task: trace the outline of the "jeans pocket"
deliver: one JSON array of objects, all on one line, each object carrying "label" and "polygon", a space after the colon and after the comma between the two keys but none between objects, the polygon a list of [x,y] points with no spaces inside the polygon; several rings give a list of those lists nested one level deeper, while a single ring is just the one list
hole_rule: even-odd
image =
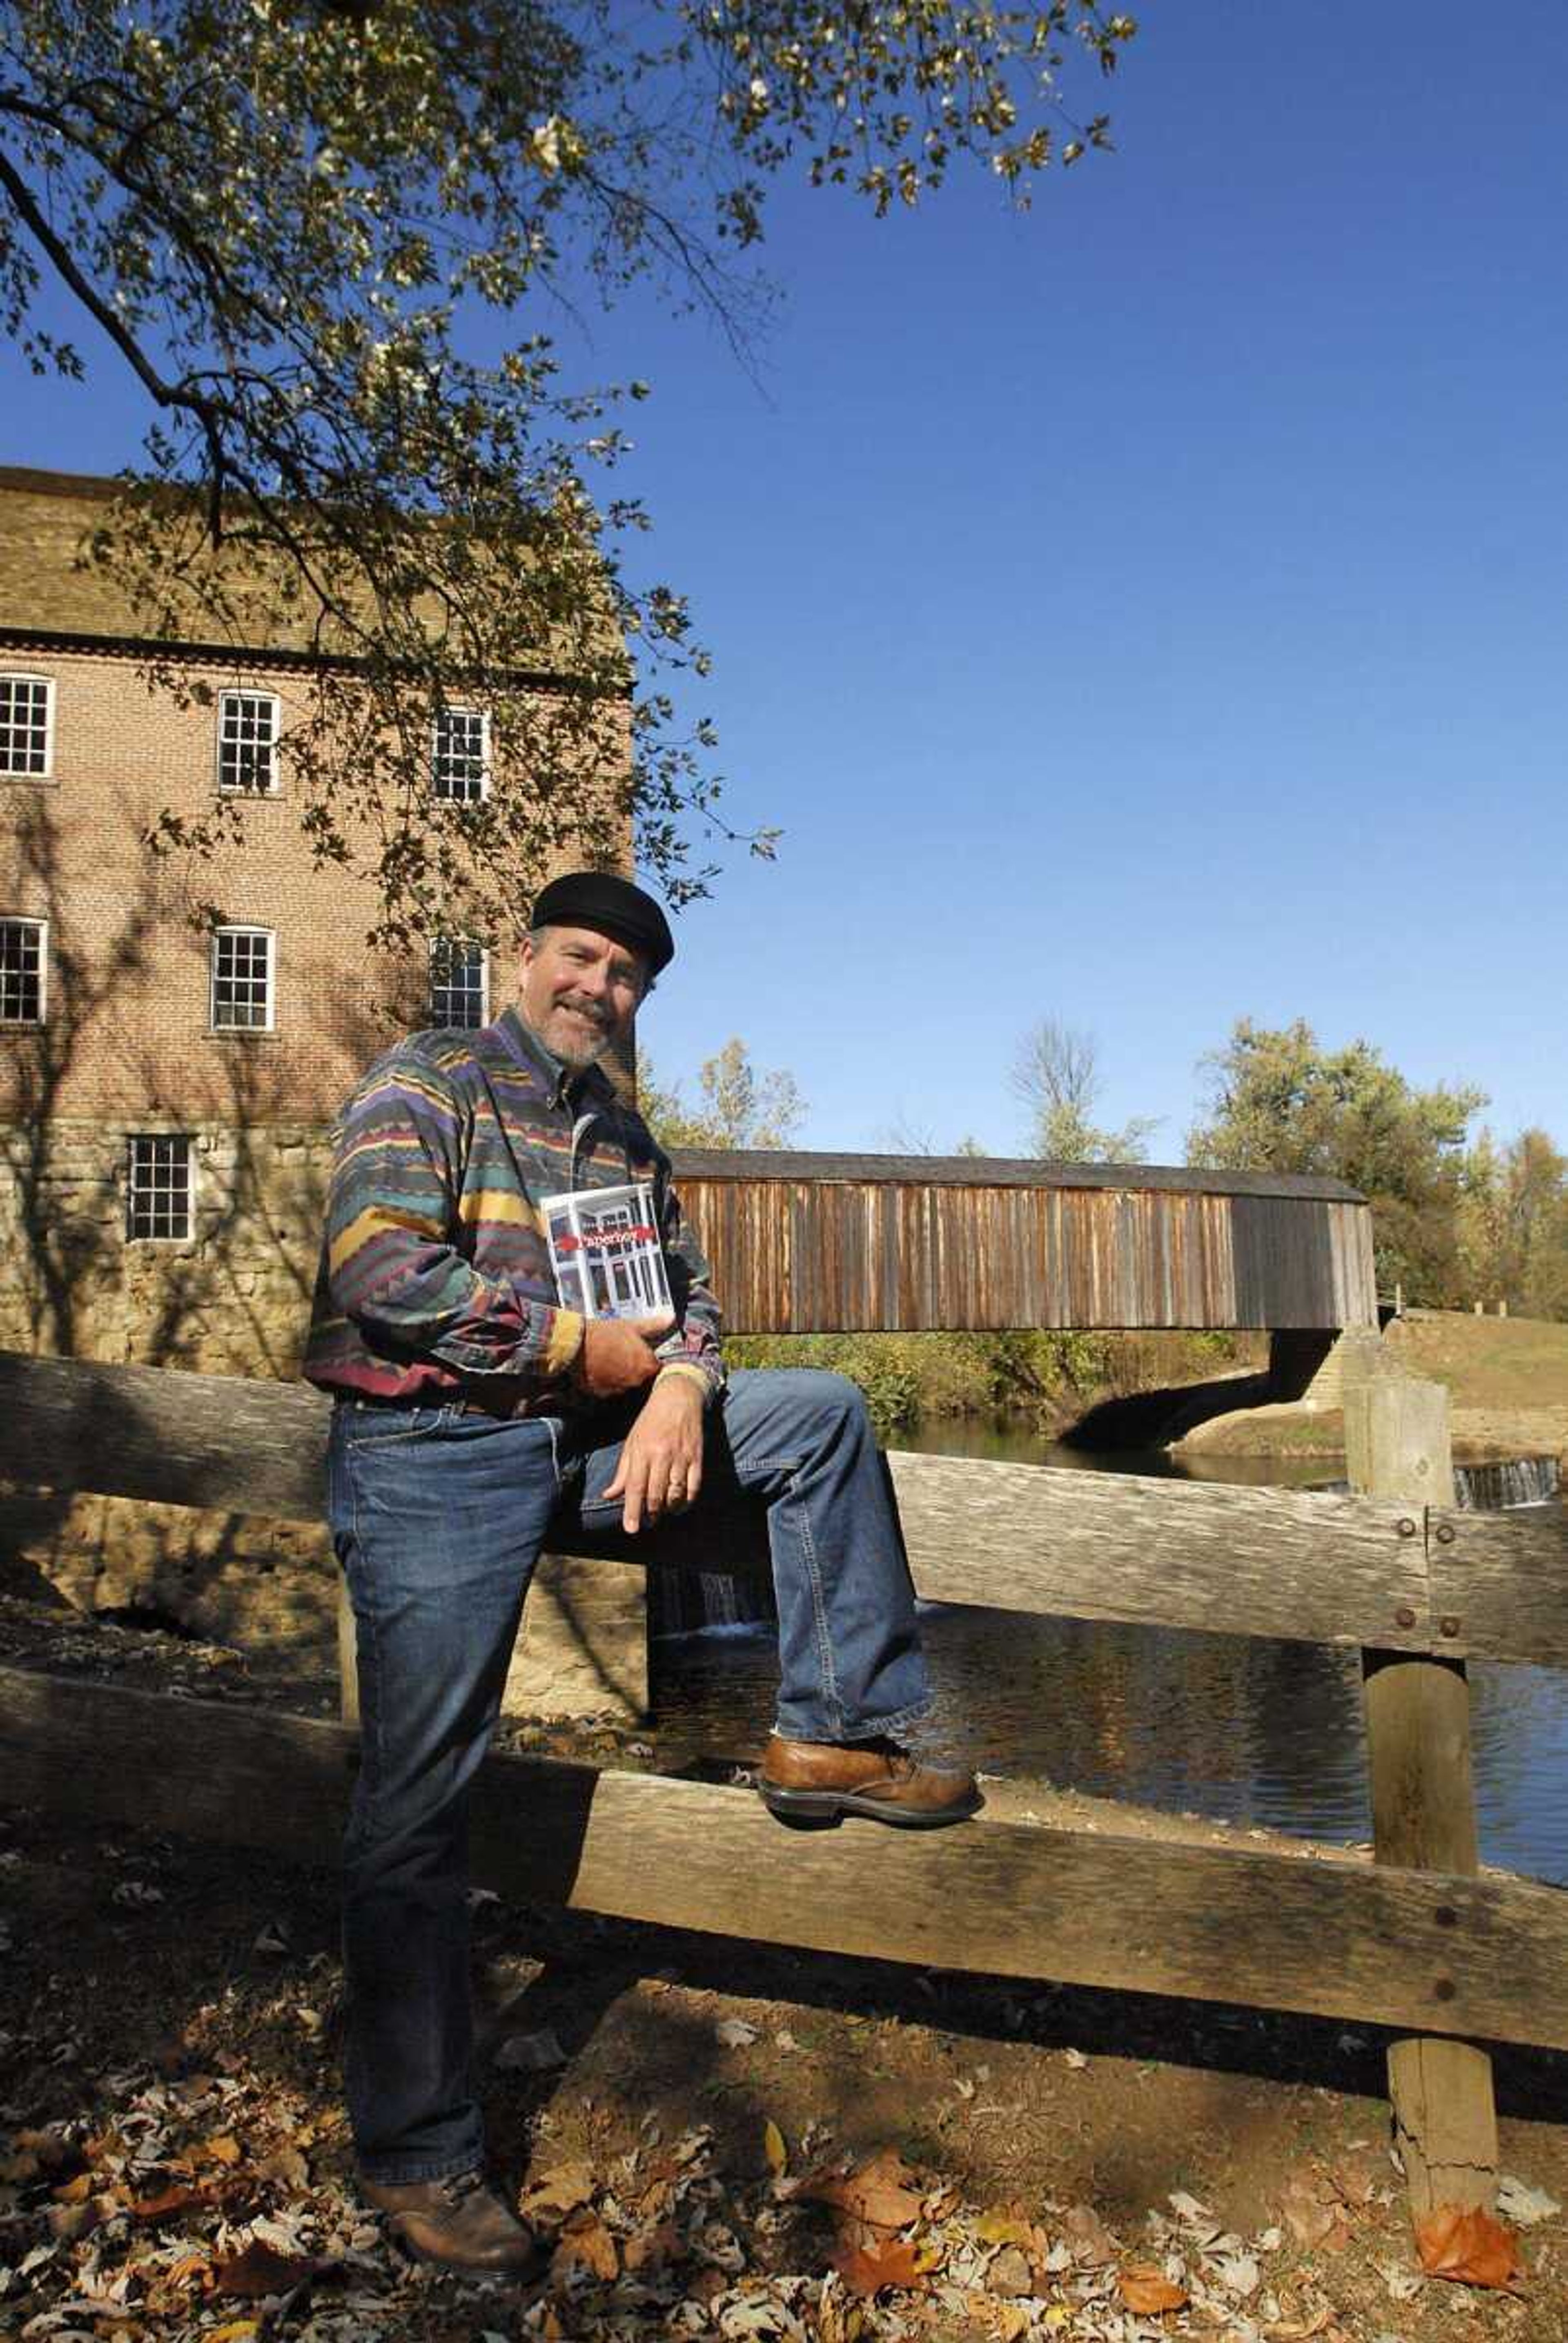
[{"label": "jeans pocket", "polygon": [[445,1406],[434,1405],[405,1409],[347,1408],[341,1412],[340,1435],[349,1452],[356,1453],[400,1445],[429,1436],[439,1430],[449,1411]]}]

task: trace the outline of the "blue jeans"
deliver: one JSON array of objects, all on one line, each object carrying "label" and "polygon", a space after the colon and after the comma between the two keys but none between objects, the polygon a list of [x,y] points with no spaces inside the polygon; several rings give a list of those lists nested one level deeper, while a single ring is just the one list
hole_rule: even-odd
[{"label": "blue jeans", "polygon": [[[524,1596],[542,1547],[570,1549],[573,1533],[616,1525],[621,1508],[604,1500],[633,1411],[607,1407],[573,1421],[495,1419],[452,1406],[394,1408],[340,1403],[334,1411],[329,1453],[329,1518],[357,1618],[363,1751],[345,1846],[345,1950],[349,2004],[347,2093],[361,2169],[381,2185],[442,2178],[478,2166],[483,2138],[469,2075],[472,2039],[468,1968],[467,1795],[496,1721]],[[906,1730],[930,1704],[909,1571],[888,1483],[858,1390],[842,1377],[811,1371],[738,1372],[708,1418],[703,1492],[692,1518],[745,1501],[764,1504],[779,1621],[779,1731],[793,1738],[844,1743]]]}]

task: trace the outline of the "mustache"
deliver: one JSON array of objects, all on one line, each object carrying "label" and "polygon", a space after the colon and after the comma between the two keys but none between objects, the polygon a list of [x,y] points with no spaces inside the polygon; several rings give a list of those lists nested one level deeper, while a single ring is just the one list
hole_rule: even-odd
[{"label": "mustache", "polygon": [[601,1028],[608,1028],[609,1018],[602,1004],[591,1000],[576,997],[567,997],[560,1001],[560,1006],[584,1017]]}]

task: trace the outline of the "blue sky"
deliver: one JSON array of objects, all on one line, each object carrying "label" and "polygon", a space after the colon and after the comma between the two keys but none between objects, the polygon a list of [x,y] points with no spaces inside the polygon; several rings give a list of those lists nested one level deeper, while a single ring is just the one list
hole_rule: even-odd
[{"label": "blue sky", "polygon": [[[1308,1020],[1331,1044],[1363,1035],[1414,1081],[1479,1081],[1501,1133],[1539,1121],[1568,1142],[1564,1058],[1553,1029],[1568,965],[1560,901],[1568,840],[1568,313],[1563,301],[1568,13],[1544,0],[1491,15],[1442,0],[1415,14],[1211,3],[1150,7],[1111,93],[1118,152],[1048,178],[1022,218],[977,176],[916,214],[875,223],[846,197],[779,188],[764,256],[781,297],[749,373],[713,328],[639,297],[585,329],[585,371],[651,380],[625,478],[654,512],[648,567],[688,590],[718,667],[699,702],[718,719],[731,818],[784,829],[775,865],[731,859],[712,900],[681,915],[679,954],[643,1025],[660,1077],[691,1086],[698,1062],[739,1031],[761,1066],[789,1068],[810,1106],[800,1143],[842,1149],[886,1145],[897,1125],[1012,1152],[1025,1135],[1007,1075],[1023,1031],[1050,1013],[1098,1037],[1104,1121],[1161,1117],[1151,1152],[1177,1161],[1201,1089],[1197,1062],[1241,1017]],[[135,452],[134,405],[106,374],[92,392],[7,398],[0,459],[106,468]]]}]

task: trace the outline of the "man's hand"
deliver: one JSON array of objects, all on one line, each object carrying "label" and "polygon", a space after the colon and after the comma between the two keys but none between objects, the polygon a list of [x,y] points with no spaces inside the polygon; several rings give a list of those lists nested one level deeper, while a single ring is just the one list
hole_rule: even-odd
[{"label": "man's hand", "polygon": [[668,1334],[673,1323],[673,1313],[666,1312],[640,1319],[590,1319],[586,1325],[577,1367],[578,1380],[592,1398],[608,1400],[637,1393],[653,1381],[660,1368],[652,1346]]},{"label": "man's hand", "polygon": [[652,1527],[666,1514],[682,1510],[693,1503],[701,1488],[705,1395],[690,1376],[671,1374],[650,1393],[625,1441],[617,1473],[604,1493],[607,1499],[623,1498],[623,1529],[635,1535],[646,1521]]}]

